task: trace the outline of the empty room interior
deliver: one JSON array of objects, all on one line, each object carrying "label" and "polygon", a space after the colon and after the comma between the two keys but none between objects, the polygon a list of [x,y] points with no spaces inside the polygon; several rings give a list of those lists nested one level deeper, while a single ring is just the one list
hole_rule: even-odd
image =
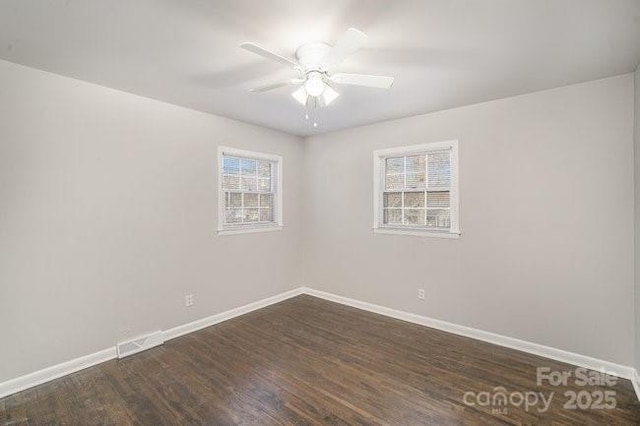
[{"label": "empty room interior", "polygon": [[640,0],[328,0],[316,2],[285,0],[0,0],[0,425],[640,425]]}]

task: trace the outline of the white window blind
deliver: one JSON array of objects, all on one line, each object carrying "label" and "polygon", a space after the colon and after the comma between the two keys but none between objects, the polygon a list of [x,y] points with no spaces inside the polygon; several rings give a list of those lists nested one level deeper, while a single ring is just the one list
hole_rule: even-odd
[{"label": "white window blind", "polygon": [[278,227],[282,226],[281,215],[280,196],[281,192],[279,174],[281,167],[281,158],[267,154],[255,153],[227,148],[222,148],[220,155],[220,202],[221,206],[219,231],[231,230],[242,231]]},{"label": "white window blind", "polygon": [[374,229],[390,229],[428,231],[458,233],[457,190],[457,144],[453,141],[378,151],[374,152],[375,186],[377,192],[374,205],[376,221]]}]

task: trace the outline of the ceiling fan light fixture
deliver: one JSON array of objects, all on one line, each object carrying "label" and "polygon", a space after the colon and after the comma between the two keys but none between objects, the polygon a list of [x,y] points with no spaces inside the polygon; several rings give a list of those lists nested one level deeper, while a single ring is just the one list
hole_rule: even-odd
[{"label": "ceiling fan light fixture", "polygon": [[296,90],[291,94],[293,98],[297,100],[298,102],[304,106],[306,106],[309,95],[307,93],[304,86],[302,86]]},{"label": "ceiling fan light fixture", "polygon": [[298,73],[298,77],[279,82],[267,84],[251,89],[252,93],[260,93],[270,91],[288,85],[298,86],[291,96],[304,107],[305,118],[314,127],[318,127],[317,117],[319,108],[329,106],[341,94],[335,89],[336,85],[348,85],[384,89],[388,89],[393,85],[394,77],[385,76],[334,72],[345,59],[357,51],[365,44],[367,37],[364,33],[354,28],[349,28],[336,42],[333,46],[321,41],[306,42],[295,50],[295,59],[284,56],[251,42],[241,44],[241,48],[267,59],[284,65]]},{"label": "ceiling fan light fixture", "polygon": [[339,95],[339,93],[333,89],[333,88],[328,85],[327,84],[322,94],[325,105],[326,106],[330,105]]},{"label": "ceiling fan light fixture", "polygon": [[307,79],[304,85],[304,88],[307,94],[314,97],[320,96],[325,90],[326,86],[322,78],[322,76],[319,72],[313,71],[308,74]]}]

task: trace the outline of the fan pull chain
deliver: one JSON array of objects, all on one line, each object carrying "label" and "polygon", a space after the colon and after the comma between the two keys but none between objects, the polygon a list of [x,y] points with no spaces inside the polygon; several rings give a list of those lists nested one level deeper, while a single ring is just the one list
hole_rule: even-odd
[{"label": "fan pull chain", "polygon": [[308,120],[309,120],[310,116],[310,97],[307,97],[305,104],[305,119]]},{"label": "fan pull chain", "polygon": [[318,101],[317,97],[313,97],[309,96],[305,105],[305,119],[312,121],[314,127],[317,127],[317,119]]},{"label": "fan pull chain", "polygon": [[317,127],[317,117],[318,103],[318,99],[319,98],[315,97],[313,99],[313,126],[316,127]]}]

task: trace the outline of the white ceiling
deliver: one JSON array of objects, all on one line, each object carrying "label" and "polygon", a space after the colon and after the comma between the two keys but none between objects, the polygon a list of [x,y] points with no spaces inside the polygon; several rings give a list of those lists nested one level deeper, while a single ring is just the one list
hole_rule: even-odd
[{"label": "white ceiling", "polygon": [[[334,1],[272,0],[1,0],[0,5],[0,58],[132,93],[300,135],[308,135],[400,117],[424,113],[633,71],[640,60],[640,0],[432,0],[414,1],[384,0]],[[317,130],[304,120],[303,108],[288,94],[293,90],[284,88],[263,94],[249,94],[249,87],[295,75],[290,71],[239,48],[240,42],[253,41],[291,57],[299,44],[316,39],[333,42],[349,27],[356,27],[369,35],[368,46],[348,59],[338,71],[390,75],[397,77],[391,90],[344,87],[334,105],[321,111]]]}]

